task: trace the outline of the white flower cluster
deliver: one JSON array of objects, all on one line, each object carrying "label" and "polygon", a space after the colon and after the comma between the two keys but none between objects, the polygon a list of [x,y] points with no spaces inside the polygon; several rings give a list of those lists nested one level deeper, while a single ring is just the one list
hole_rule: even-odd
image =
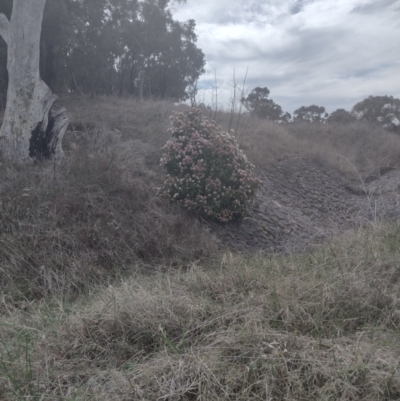
[{"label": "white flower cluster", "polygon": [[175,112],[171,117],[172,126],[170,130],[172,137],[163,148],[164,152],[161,162],[167,173],[167,178],[160,191],[161,195],[171,200],[179,202],[189,209],[196,210],[221,222],[226,222],[243,216],[248,208],[262,182],[251,175],[254,167],[239,148],[236,140],[232,134],[221,130],[217,125],[206,120],[201,111],[195,108],[190,109],[179,113]]}]

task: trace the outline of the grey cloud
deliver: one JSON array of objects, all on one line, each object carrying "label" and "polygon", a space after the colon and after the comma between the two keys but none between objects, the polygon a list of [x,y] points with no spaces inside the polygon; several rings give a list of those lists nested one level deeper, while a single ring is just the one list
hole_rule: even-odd
[{"label": "grey cloud", "polygon": [[360,68],[362,69],[357,69],[349,76],[360,77],[366,77],[377,74],[378,72],[382,70],[382,68]]},{"label": "grey cloud", "polygon": [[305,3],[301,0],[297,1],[296,2],[290,9],[290,13],[293,15],[297,14],[302,11],[303,7],[303,3]]},{"label": "grey cloud", "polygon": [[387,8],[397,3],[398,7],[394,10],[396,11],[400,11],[400,2],[397,0],[375,0],[367,4],[356,6],[352,11],[352,13],[361,14],[373,14],[384,11]]},{"label": "grey cloud", "polygon": [[293,40],[284,47],[271,51],[267,51],[261,56],[265,58],[271,58],[278,63],[291,63],[295,64],[297,68],[304,65],[309,66],[319,64],[322,62],[330,63],[328,62],[333,61],[337,53],[337,49],[342,43],[346,43],[346,38],[351,34],[347,29],[329,28],[322,28],[304,31],[297,29],[288,30]]},{"label": "grey cloud", "polygon": [[[276,63],[294,63],[298,66],[303,64],[316,63],[320,62],[321,60],[328,61],[332,58],[335,49],[341,42],[345,42],[347,35],[351,34],[346,29],[323,28],[304,31],[297,29],[288,30],[290,41],[281,45],[283,47],[271,49],[268,42],[265,43],[265,47],[261,44],[254,42],[254,38],[244,38],[231,40],[222,47],[213,57],[217,58],[225,64],[230,64],[238,60],[242,60],[246,62],[266,60],[272,60]],[[330,51],[326,51],[328,47]]]},{"label": "grey cloud", "polygon": [[247,6],[245,6],[245,10],[246,10],[251,13],[258,14],[262,13],[264,11],[263,6],[259,3],[252,3]]},{"label": "grey cloud", "polygon": [[[200,12],[203,19],[199,19],[199,45],[205,53],[207,62],[206,73],[199,81],[199,89],[204,92],[209,90],[209,103],[211,103],[211,87],[215,86],[214,75],[215,69],[221,93],[220,104],[230,99],[233,69],[235,69],[237,82],[241,83],[248,65],[249,69],[246,85],[249,90],[257,86],[268,87],[271,92],[270,97],[290,113],[302,105],[315,104],[326,107],[329,113],[339,108],[350,109],[353,105],[371,94],[385,94],[400,98],[400,55],[396,38],[400,37],[399,20],[394,11],[400,8],[400,0],[380,0],[370,1],[362,7],[351,8],[336,0],[250,0],[246,3],[241,0],[203,0],[201,8],[197,0],[187,0],[187,12],[192,1],[198,16]],[[359,0],[348,0],[352,5],[361,4]],[[189,13],[188,17],[197,18]]]}]

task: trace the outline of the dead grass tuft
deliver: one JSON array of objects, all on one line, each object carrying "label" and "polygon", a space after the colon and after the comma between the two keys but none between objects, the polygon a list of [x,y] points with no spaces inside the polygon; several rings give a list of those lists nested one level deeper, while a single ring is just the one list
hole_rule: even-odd
[{"label": "dead grass tuft", "polygon": [[[3,369],[0,378],[0,397],[7,397],[17,388],[26,397],[33,389],[47,399],[71,398],[77,400],[130,400],[273,400],[397,400],[400,396],[399,354],[400,304],[398,294],[400,289],[399,250],[393,246],[400,238],[399,226],[386,226],[347,234],[307,255],[284,257],[269,257],[255,256],[249,259],[229,254],[213,265],[193,264],[189,270],[177,270],[149,277],[139,273],[86,299],[69,306],[62,302],[52,307],[33,307],[27,320],[22,313],[13,313],[1,328],[1,339],[11,339],[7,354],[1,346]],[[26,360],[21,351],[25,343],[14,336],[17,328],[29,336],[30,374],[26,376]],[[15,370],[10,371],[5,363],[10,363]]]},{"label": "dead grass tuft", "polygon": [[[309,157],[319,161],[329,168],[339,169],[348,179],[358,180],[360,174],[363,179],[383,167],[396,166],[400,163],[400,136],[378,127],[374,127],[362,122],[344,125],[319,125],[295,123],[286,125],[282,125],[269,121],[259,119],[248,115],[244,115],[239,118],[238,130],[236,134],[240,144],[251,161],[259,168],[265,168],[272,164],[298,157]],[[228,130],[230,118],[228,113],[219,112],[215,119]],[[231,128],[236,128],[237,124],[236,118]]]},{"label": "dead grass tuft", "polygon": [[141,102],[135,99],[126,99],[109,97],[87,98],[72,96],[74,97],[63,97],[59,102],[67,108],[72,130],[85,132],[99,125],[106,125],[112,129],[120,132],[123,140],[128,139],[136,139],[153,145],[157,148],[161,148],[165,143],[168,138],[167,129],[169,126],[169,117],[175,109],[184,107],[186,106],[175,106],[173,102],[169,101],[161,100]]},{"label": "dead grass tuft", "polygon": [[48,162],[36,165],[24,166],[3,163],[1,167],[0,216],[3,224],[0,236],[0,267],[2,274],[0,289],[5,293],[14,294],[14,298],[28,299],[39,298],[46,295],[76,295],[87,290],[92,285],[106,283],[136,266],[155,262],[167,266],[209,256],[217,250],[214,241],[197,220],[185,214],[176,207],[165,203],[156,197],[156,188],[162,181],[156,167],[146,168],[146,157],[153,151],[151,145],[133,139],[123,141],[117,133],[110,131],[104,125],[84,133],[69,133],[66,149],[68,154],[60,164]]}]

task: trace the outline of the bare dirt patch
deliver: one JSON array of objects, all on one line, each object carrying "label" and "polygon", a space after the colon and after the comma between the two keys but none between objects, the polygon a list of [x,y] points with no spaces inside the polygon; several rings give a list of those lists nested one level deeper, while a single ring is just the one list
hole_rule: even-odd
[{"label": "bare dirt patch", "polygon": [[397,219],[400,215],[400,171],[394,168],[375,173],[370,180],[355,182],[348,181],[339,170],[325,166],[317,160],[302,158],[296,158],[266,168],[259,176],[265,182],[251,208],[250,214],[242,221],[222,226],[211,225],[225,243],[230,244],[235,250],[252,252],[256,250],[267,251],[289,252],[300,250],[350,229],[379,220]]}]

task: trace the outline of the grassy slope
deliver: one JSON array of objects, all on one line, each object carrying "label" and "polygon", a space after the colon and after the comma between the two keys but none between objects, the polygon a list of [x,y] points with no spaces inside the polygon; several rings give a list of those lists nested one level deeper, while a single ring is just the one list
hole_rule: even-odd
[{"label": "grassy slope", "polygon": [[[60,165],[44,164],[30,167],[1,164],[1,214],[3,226],[0,236],[0,400],[294,400],[398,400],[400,396],[399,354],[400,302],[400,232],[399,227],[374,225],[366,229],[347,234],[319,248],[311,254],[286,257],[259,255],[246,259],[239,255],[221,254],[210,234],[203,230],[196,219],[157,199],[154,188],[163,177],[157,166],[161,146],[168,137],[165,131],[173,105],[162,102],[141,104],[119,100],[98,100],[70,99],[69,104],[74,130],[65,139],[66,158]],[[364,176],[378,167],[396,163],[400,145],[397,137],[362,125],[332,128],[296,127],[286,128],[242,117],[239,138],[249,157],[261,168],[267,163],[299,156],[316,157],[340,169],[351,177]],[[229,116],[220,113],[218,120],[226,127]]]}]

